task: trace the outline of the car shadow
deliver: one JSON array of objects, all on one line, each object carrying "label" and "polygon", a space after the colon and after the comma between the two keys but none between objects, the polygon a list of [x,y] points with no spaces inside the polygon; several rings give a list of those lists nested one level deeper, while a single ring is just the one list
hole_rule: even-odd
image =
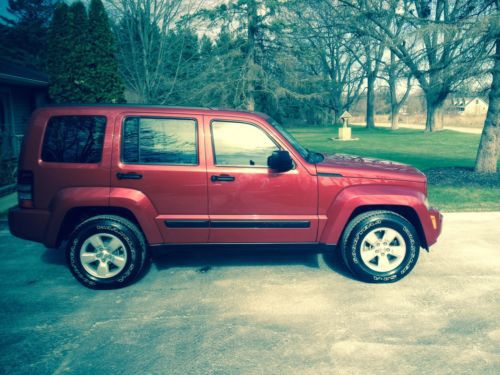
[{"label": "car shadow", "polygon": [[42,254],[41,257],[42,261],[48,264],[62,265],[66,265],[66,259],[64,250],[63,250],[59,248],[45,248],[45,250]]},{"label": "car shadow", "polygon": [[311,268],[320,268],[321,261],[333,271],[349,279],[354,279],[351,273],[345,266],[342,257],[337,249],[323,253],[319,252],[314,248],[309,248],[291,249],[286,247],[280,248],[269,248],[252,246],[238,247],[213,247],[207,248],[201,247],[191,247],[187,246],[181,249],[153,249],[150,253],[154,264],[158,270],[180,267],[197,268],[198,272],[203,273],[209,271],[212,267],[253,266],[273,266],[302,265]]},{"label": "car shadow", "polygon": [[[286,248],[264,248],[252,246],[244,247],[197,247],[185,246],[181,248],[151,248],[149,252],[151,258],[146,263],[138,279],[142,279],[153,265],[159,270],[183,267],[188,268],[196,268],[197,272],[202,273],[209,272],[213,267],[272,266],[301,265],[311,268],[320,268],[321,259],[333,272],[353,280],[351,273],[346,269],[339,251],[335,250],[322,253],[313,248],[290,249]],[[41,255],[41,259],[44,263],[67,266],[64,250],[47,248]]]},{"label": "car shadow", "polygon": [[208,248],[192,247],[187,246],[181,249],[154,249],[150,252],[154,263],[159,270],[177,267],[193,267],[202,269],[209,267],[255,266],[303,265],[312,268],[319,268],[319,264],[317,258],[317,251],[310,249],[291,250],[279,249],[266,249],[254,247],[247,247],[243,248],[233,247],[212,247]]},{"label": "car shadow", "polygon": [[320,254],[323,258],[324,263],[333,271],[349,279],[355,280],[351,272],[346,267],[339,249],[335,249],[335,250],[327,252]]}]

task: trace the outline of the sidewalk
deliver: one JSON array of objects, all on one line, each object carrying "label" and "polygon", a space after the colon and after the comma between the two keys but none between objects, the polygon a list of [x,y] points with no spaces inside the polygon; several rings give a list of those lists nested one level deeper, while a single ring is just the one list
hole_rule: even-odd
[{"label": "sidewalk", "polygon": [[[482,134],[482,128],[462,127],[449,126],[445,126],[443,130],[450,130],[463,133],[474,134]],[[400,123],[398,128],[404,128],[420,130],[424,130],[425,126],[424,124],[412,124]],[[376,122],[376,127],[390,128],[392,124],[381,122]],[[350,126],[367,126],[363,123],[354,123]]]}]

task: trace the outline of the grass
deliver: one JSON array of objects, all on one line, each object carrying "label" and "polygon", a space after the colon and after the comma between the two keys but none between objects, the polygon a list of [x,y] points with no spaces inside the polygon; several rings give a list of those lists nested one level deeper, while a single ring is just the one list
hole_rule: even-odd
[{"label": "grass", "polygon": [[[431,134],[416,130],[402,129],[395,132],[388,129],[382,129],[369,130],[362,128],[353,128],[353,137],[358,137],[359,141],[341,142],[334,142],[330,138],[337,136],[337,128],[331,127],[303,127],[288,129],[306,147],[316,151],[330,153],[346,153],[391,160],[409,164],[429,174],[433,173],[442,168],[451,168],[461,172],[456,174],[455,178],[435,178],[429,179],[429,199],[431,204],[446,211],[500,211],[500,182],[499,174],[488,176],[476,180],[473,173],[469,170],[473,168],[480,136],[450,131],[444,131]],[[465,173],[468,177],[464,178]]]}]

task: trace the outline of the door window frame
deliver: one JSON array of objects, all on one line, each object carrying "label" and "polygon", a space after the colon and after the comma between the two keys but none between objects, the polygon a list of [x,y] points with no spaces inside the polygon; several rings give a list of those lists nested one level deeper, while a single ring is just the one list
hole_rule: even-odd
[{"label": "door window frame", "polygon": [[[217,168],[249,168],[254,169],[258,168],[263,169],[269,169],[268,165],[264,166],[238,165],[221,165],[217,164],[216,152],[215,145],[213,127],[213,123],[216,122],[235,123],[253,126],[254,127],[260,130],[269,138],[271,142],[275,144],[278,150],[283,150],[283,147],[272,137],[269,134],[264,128],[256,124],[247,121],[224,119],[220,119],[214,118],[210,120],[209,128],[210,126],[210,136],[212,152],[212,158],[213,166]],[[294,163],[294,170],[295,168],[295,161]]]},{"label": "door window frame", "polygon": [[[194,167],[200,166],[200,152],[199,129],[199,123],[197,119],[193,117],[168,116],[154,115],[128,114],[123,116],[122,116],[120,136],[120,152],[119,161],[124,165],[144,165],[171,166]],[[123,160],[124,154],[124,149],[125,129],[125,123],[128,118],[134,118],[134,117],[150,119],[171,120],[190,120],[194,122],[195,126],[195,141],[196,159],[196,163],[189,164],[167,163],[139,162],[135,163],[127,162]]]}]

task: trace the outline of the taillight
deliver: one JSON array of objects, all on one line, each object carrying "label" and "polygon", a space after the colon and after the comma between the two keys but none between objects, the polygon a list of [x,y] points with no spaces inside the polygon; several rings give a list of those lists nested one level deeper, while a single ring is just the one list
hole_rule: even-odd
[{"label": "taillight", "polygon": [[34,180],[32,171],[20,170],[18,173],[18,183],[17,187],[18,193],[18,199],[19,207],[24,208],[34,208],[33,193],[33,188]]}]

